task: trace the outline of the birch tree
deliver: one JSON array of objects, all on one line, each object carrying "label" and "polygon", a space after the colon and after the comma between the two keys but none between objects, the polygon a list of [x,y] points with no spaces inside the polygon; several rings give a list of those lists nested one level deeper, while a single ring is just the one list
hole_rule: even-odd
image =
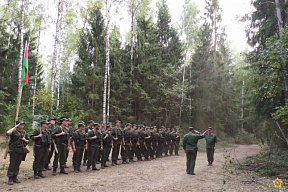
[{"label": "birch tree", "polygon": [[58,5],[58,12],[56,26],[56,31],[54,43],[53,59],[52,62],[51,80],[51,83],[50,88],[52,101],[51,104],[51,109],[50,114],[52,117],[53,105],[53,100],[55,88],[55,82],[57,66],[56,67],[57,61],[57,49],[59,41],[59,36],[61,23],[61,19],[63,8],[63,0],[59,0]]},{"label": "birch tree", "polygon": [[18,74],[18,98],[16,114],[15,121],[18,119],[18,116],[20,104],[22,91],[21,81],[22,69],[23,50],[23,42],[24,24],[24,18],[25,4],[25,0],[22,0],[22,5],[21,16],[20,39],[20,47],[19,62],[18,69],[19,67]]}]

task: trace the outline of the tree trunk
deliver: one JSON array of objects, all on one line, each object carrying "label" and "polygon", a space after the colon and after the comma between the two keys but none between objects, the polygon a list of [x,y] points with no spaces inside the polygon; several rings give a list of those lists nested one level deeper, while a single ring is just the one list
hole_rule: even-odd
[{"label": "tree trunk", "polygon": [[132,96],[133,79],[132,76],[133,78],[133,50],[134,38],[133,40],[134,36],[134,10],[132,10],[131,13],[132,13],[131,16],[131,52],[130,50],[131,55],[130,68],[130,95]]},{"label": "tree trunk", "polygon": [[59,40],[58,38],[60,29],[61,18],[62,10],[62,0],[59,0],[58,5],[58,13],[56,25],[56,31],[54,44],[54,48],[52,64],[51,79],[51,86],[50,88],[52,101],[51,102],[51,107],[50,116],[52,116],[53,106],[53,100],[55,88],[56,68],[57,70],[56,64],[57,66],[57,48]]},{"label": "tree trunk", "polygon": [[279,0],[275,0],[276,7],[276,11],[277,15],[278,25],[279,33],[280,33],[283,27],[283,21],[282,20],[280,7]]},{"label": "tree trunk", "polygon": [[109,68],[108,71],[108,88],[107,103],[107,118],[106,116],[107,122],[109,122],[110,110],[110,105],[109,107],[110,99],[110,82],[111,84],[110,78],[111,80],[110,75],[110,63],[108,67]]},{"label": "tree trunk", "polygon": [[20,48],[19,61],[18,70],[18,99],[16,113],[15,121],[18,120],[18,117],[20,105],[22,92],[21,80],[22,72],[22,67],[23,51],[23,39],[24,23],[24,4],[25,0],[22,0],[22,10],[21,17],[20,38]]},{"label": "tree trunk", "polygon": [[241,122],[241,128],[243,132],[244,126],[244,92],[245,82],[244,78],[242,82],[242,86],[241,101],[242,99],[241,104],[242,104],[241,109],[241,120],[242,124]]},{"label": "tree trunk", "polygon": [[106,17],[107,21],[106,32],[106,38],[105,36],[106,41],[106,45],[105,49],[106,55],[105,72],[104,79],[104,85],[103,102],[103,123],[106,124],[106,114],[107,96],[107,82],[109,73],[110,57],[110,44],[109,40],[110,36],[109,28],[110,20],[110,11],[112,3],[111,0],[105,0],[106,8]]},{"label": "tree trunk", "polygon": [[[214,33],[214,45],[213,60],[214,58],[213,65],[213,76],[216,77],[216,61],[217,57],[216,52],[217,35],[216,22],[216,7],[214,7],[214,19],[213,23]],[[213,97],[212,95],[213,101],[213,125],[215,134],[217,134],[217,125],[216,118],[217,120],[216,115],[216,98],[215,100],[216,94],[216,89],[214,81],[213,83]]]},{"label": "tree trunk", "polygon": [[40,39],[41,31],[41,27],[42,17],[40,20],[38,36],[38,42],[37,46],[36,61],[35,72],[34,83],[33,98],[32,111],[32,115],[34,118],[35,110],[35,99],[37,84],[38,68],[38,63],[39,53]]}]

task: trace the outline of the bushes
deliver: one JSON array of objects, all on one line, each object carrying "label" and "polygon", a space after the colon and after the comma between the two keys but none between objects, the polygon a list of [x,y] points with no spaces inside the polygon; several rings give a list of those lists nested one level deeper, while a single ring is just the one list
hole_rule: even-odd
[{"label": "bushes", "polygon": [[258,142],[254,135],[247,132],[248,131],[242,130],[237,134],[237,135],[235,139],[235,143],[240,144],[254,144],[258,143]]}]

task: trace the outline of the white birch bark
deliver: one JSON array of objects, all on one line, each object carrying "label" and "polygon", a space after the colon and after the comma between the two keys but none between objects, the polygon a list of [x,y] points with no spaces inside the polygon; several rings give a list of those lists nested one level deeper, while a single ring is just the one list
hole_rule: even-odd
[{"label": "white birch bark", "polygon": [[18,94],[16,114],[15,121],[18,120],[19,109],[21,100],[22,88],[21,84],[22,68],[23,51],[23,41],[24,25],[24,4],[25,0],[22,0],[22,5],[21,20],[21,24],[20,31],[21,29],[20,36],[20,52],[19,57],[18,74]]}]

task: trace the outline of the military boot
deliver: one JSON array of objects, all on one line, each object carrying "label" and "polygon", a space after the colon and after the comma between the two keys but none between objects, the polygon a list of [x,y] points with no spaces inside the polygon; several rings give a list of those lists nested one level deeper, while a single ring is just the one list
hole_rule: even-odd
[{"label": "military boot", "polygon": [[8,184],[9,185],[13,185],[13,177],[9,177]]},{"label": "military boot", "polygon": [[93,165],[92,170],[97,171],[101,170],[99,169],[97,169],[95,165],[94,167]]},{"label": "military boot", "polygon": [[104,164],[101,164],[101,169],[105,169]]},{"label": "military boot", "polygon": [[60,173],[63,174],[69,174],[65,171],[64,167],[61,167]]},{"label": "military boot", "polygon": [[[77,173],[78,173],[78,171],[77,166],[74,166],[74,172]],[[87,169],[88,169],[88,168],[87,167]]]},{"label": "military boot", "polygon": [[43,171],[38,171],[38,176],[42,178],[45,178],[45,175],[41,172]]},{"label": "military boot", "polygon": [[35,169],[34,171],[34,177],[35,179],[39,179],[38,173]]},{"label": "military boot", "polygon": [[77,167],[78,172],[81,172],[80,166]]},{"label": "military boot", "polygon": [[87,166],[87,171],[90,171],[90,166]]},{"label": "military boot", "polygon": [[54,177],[57,173],[56,172],[57,168],[55,167],[53,167],[53,171],[52,174]]},{"label": "military boot", "polygon": [[13,178],[13,182],[16,183],[21,183],[17,178],[17,176],[14,176]]}]

